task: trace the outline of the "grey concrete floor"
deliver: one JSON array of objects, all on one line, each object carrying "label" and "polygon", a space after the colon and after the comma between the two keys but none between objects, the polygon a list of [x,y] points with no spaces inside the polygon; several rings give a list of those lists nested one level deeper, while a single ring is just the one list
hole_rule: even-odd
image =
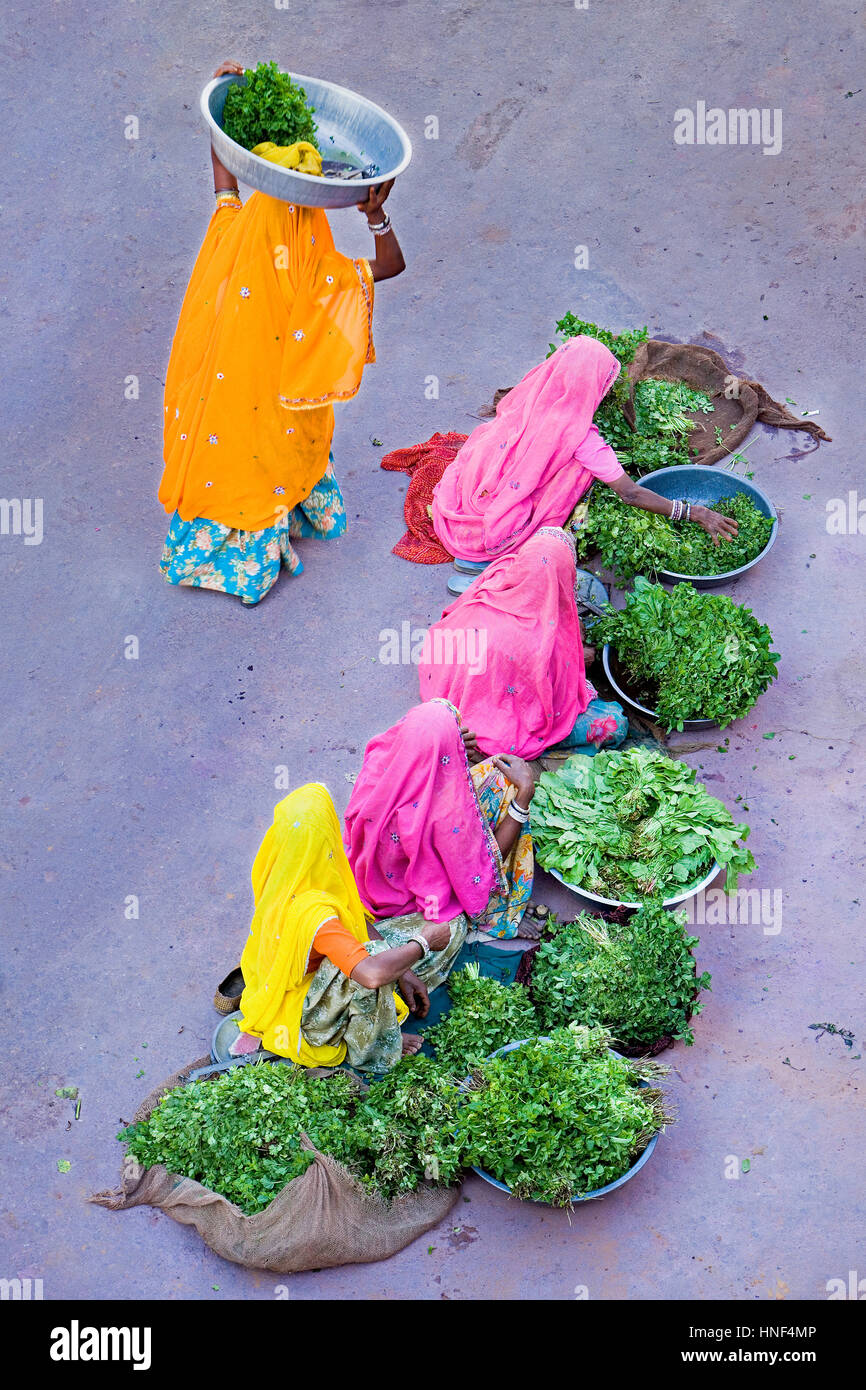
[{"label": "grey concrete floor", "polygon": [[[3,495],[44,498],[43,543],[0,535],[3,581],[2,766],[9,825],[1,855],[5,935],[2,1274],[42,1277],[46,1298],[267,1299],[285,1282],[292,1298],[553,1299],[773,1299],[825,1299],[828,1280],[866,1269],[862,1240],[862,1001],[861,812],[863,535],[827,533],[827,502],[862,487],[863,189],[863,7],[853,3],[691,5],[515,0],[298,4],[289,12],[252,0],[193,9],[177,0],[39,7],[30,2],[4,14],[6,161],[1,199],[8,240],[1,296],[5,343]],[[120,1215],[84,1204],[89,1192],[114,1184],[121,1156],[113,1136],[147,1089],[209,1046],[213,984],[236,959],[250,919],[250,865],[276,799],[275,768],[287,764],[293,781],[325,779],[342,810],[366,740],[400,715],[417,694],[414,668],[379,665],[379,630],[438,617],[447,571],[408,565],[389,552],[402,530],[403,476],[381,473],[371,435],[391,448],[472,424],[477,406],[544,356],[555,322],[568,308],[615,328],[643,324],[671,339],[708,341],[778,396],[815,410],[835,442],[811,453],[807,436],[758,430],[748,453],[757,480],[782,510],[781,536],[771,557],[736,590],[776,634],[781,677],[748,718],[688,756],[725,799],[746,798],[758,865],[754,885],[783,895],[781,931],[731,924],[700,929],[699,962],[714,978],[694,1047],[668,1053],[678,1120],[636,1182],[574,1215],[516,1203],[471,1177],[449,1222],[387,1263],[278,1279],[222,1263],[189,1231],[147,1208]],[[167,520],[158,505],[163,378],[180,300],[212,206],[208,152],[197,114],[198,91],[219,61],[228,57],[326,75],[387,105],[409,129],[416,153],[390,204],[410,269],[376,298],[377,364],[338,418],[334,456],[350,514],[349,535],[333,545],[303,544],[304,576],[282,581],[257,611],[215,594],[168,589],[156,568]],[[696,103],[783,109],[783,148],[674,146],[673,112]],[[337,244],[356,255],[368,242],[358,213],[333,216]],[[818,1021],[853,1030],[854,1047],[808,1026]],[[79,1086],[81,1118],[54,1091]],[[140,399],[123,400],[126,375],[140,377]],[[126,116],[139,117],[140,139],[124,139]],[[575,246],[589,247],[589,268],[573,268]],[[439,118],[439,140],[423,138],[428,115]],[[439,400],[424,398],[429,375],[441,381]],[[123,657],[129,635],[139,639],[138,660]],[[139,898],[139,919],[124,918],[129,895]]]}]

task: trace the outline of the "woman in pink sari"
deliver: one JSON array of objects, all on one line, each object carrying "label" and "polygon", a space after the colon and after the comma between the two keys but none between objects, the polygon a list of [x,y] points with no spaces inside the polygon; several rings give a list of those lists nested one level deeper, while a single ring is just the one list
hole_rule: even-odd
[{"label": "woman in pink sari", "polygon": [[508,754],[484,761],[471,735],[462,725],[458,710],[446,700],[435,700],[412,708],[396,725],[370,741],[345,814],[344,842],[362,902],[376,919],[402,919],[412,914],[432,922],[451,922],[455,932],[473,926],[498,937],[516,936],[532,891],[533,857],[527,817],[535,785],[531,770],[520,758]]},{"label": "woman in pink sari", "polygon": [[601,701],[586,677],[583,639],[575,595],[576,568],[574,542],[561,528],[544,527],[518,549],[493,561],[427,633],[419,669],[420,699],[443,697],[457,705],[474,733],[479,750],[486,754],[504,750],[525,759],[533,760],[558,743],[593,755],[600,747],[615,747],[625,739],[628,725],[622,709],[617,703]]},{"label": "woman in pink sari", "polygon": [[[432,511],[435,534],[452,556],[482,563],[514,549],[545,525],[562,526],[595,479],[610,485],[625,503],[669,517],[679,514],[679,505],[638,486],[622,469],[612,448],[603,441],[592,417],[620,371],[615,356],[595,338],[581,335],[568,340],[524,377],[499,403],[495,418],[474,430],[434,490]],[[692,507],[690,517],[716,538],[736,536],[736,522],[706,509]]]}]

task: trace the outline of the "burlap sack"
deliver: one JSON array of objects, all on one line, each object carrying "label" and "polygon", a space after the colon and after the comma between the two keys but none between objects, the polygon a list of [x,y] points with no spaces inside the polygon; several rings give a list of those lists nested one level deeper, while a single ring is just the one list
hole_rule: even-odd
[{"label": "burlap sack", "polygon": [[[287,1185],[262,1212],[247,1217],[231,1202],[193,1180],[175,1175],[160,1165],[147,1169],[127,1160],[119,1189],[92,1195],[89,1201],[116,1211],[147,1204],[160,1209],[180,1224],[193,1226],[213,1251],[233,1263],[283,1274],[384,1259],[403,1248],[443,1219],[458,1198],[460,1187],[449,1189],[426,1186],[389,1204],[363,1190],[340,1165],[318,1151],[302,1136],[302,1146],[316,1156],[307,1171]],[[184,1081],[190,1072],[208,1063],[208,1057],[191,1064],[157,1088],[136,1111],[135,1122],[145,1119],[162,1095]]]},{"label": "burlap sack", "polygon": [[[634,359],[628,368],[630,398],[623,411],[631,426],[635,424],[633,400],[635,384],[646,378],[683,382],[690,387],[704,392],[711,398],[714,408],[713,414],[697,416],[696,426],[689,434],[687,444],[694,463],[710,465],[727,458],[742,445],[756,421],[772,427],[807,431],[817,440],[829,441],[829,437],[816,422],[792,414],[786,406],[772,399],[761,384],[732,372],[719,354],[708,348],[692,344],[680,344],[649,340],[638,345]],[[721,429],[722,445],[717,444],[716,428]]]},{"label": "burlap sack", "polygon": [[[728,458],[742,445],[756,421],[776,428],[795,429],[807,432],[816,440],[830,442],[830,438],[817,423],[792,414],[785,405],[774,400],[760,383],[733,372],[718,353],[704,346],[649,340],[638,345],[634,360],[628,367],[629,397],[623,413],[634,428],[634,388],[639,381],[646,378],[679,381],[710,396],[714,407],[713,414],[696,416],[697,424],[688,437],[688,449],[694,463],[711,465]],[[492,416],[498,403],[512,388],[502,388],[495,393],[492,406],[482,408],[481,415]],[[722,444],[717,443],[716,427],[721,430]]]}]

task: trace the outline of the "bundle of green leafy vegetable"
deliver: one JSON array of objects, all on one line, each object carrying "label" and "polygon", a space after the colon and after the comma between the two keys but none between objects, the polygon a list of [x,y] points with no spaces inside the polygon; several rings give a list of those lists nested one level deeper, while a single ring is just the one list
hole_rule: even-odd
[{"label": "bundle of green leafy vegetable", "polygon": [[[595,338],[610,350],[617,359],[621,367],[626,367],[633,361],[638,345],[648,339],[648,327],[616,333],[589,321],[581,320],[569,311],[555,326],[556,333],[564,340],[578,336],[587,336]],[[548,357],[556,350],[558,344],[550,343]]]},{"label": "bundle of green leafy vegetable", "polygon": [[634,395],[635,426],[637,434],[685,437],[695,426],[695,422],[685,415],[684,411],[707,413],[715,411],[710,397],[701,391],[690,388],[684,383],[646,377],[636,384]]},{"label": "bundle of green leafy vegetable", "polygon": [[611,1036],[603,1029],[572,1025],[483,1063],[472,1075],[472,1087],[460,1112],[459,1125],[465,1160],[507,1184],[516,1197],[565,1206],[619,1178],[633,1165],[653,1136],[672,1120],[658,1087],[639,1088],[641,1079],[658,1080],[667,1070],[650,1061],[632,1062],[610,1053]]},{"label": "bundle of green leafy vegetable", "polygon": [[182,1085],[167,1093],[147,1118],[117,1136],[128,1144],[128,1153],[146,1168],[160,1163],[173,1173],[194,1179],[231,1200],[247,1215],[262,1210],[282,1188],[305,1171],[314,1158],[299,1145],[303,1131],[318,1150],[335,1158],[365,1187],[388,1199],[416,1188],[426,1178],[447,1186],[462,1166],[453,1135],[459,1097],[446,1071],[430,1059],[413,1056],[365,1091],[348,1071],[317,1078],[293,1065],[258,1063],[236,1067],[222,1075]]},{"label": "bundle of green leafy vegetable", "polygon": [[266,140],[285,147],[304,140],[316,146],[317,126],[313,119],[314,108],[308,102],[304,89],[293,82],[289,75],[280,71],[274,61],[244,71],[245,85],[234,83],[228,88],[223,113],[223,129],[230,138],[249,150]]},{"label": "bundle of green leafy vegetable", "polygon": [[[631,431],[621,411],[629,396],[627,375],[625,370],[633,360],[638,345],[648,339],[648,328],[629,330],[617,334],[594,323],[582,320],[569,312],[556,325],[556,332],[563,341],[578,336],[586,336],[596,338],[613,353],[620,365],[620,373],[595,413],[594,421],[605,439],[615,447],[606,432]],[[557,344],[550,343],[548,357],[556,350]]]},{"label": "bundle of green leafy vegetable", "polygon": [[593,759],[576,753],[555,773],[543,772],[532,803],[532,832],[536,855],[542,867],[557,870],[566,882],[617,902],[638,903],[644,898],[671,896],[700,881],[716,862],[727,867],[726,889],[735,890],[739,874],[753,871],[753,855],[740,842],[748,838],[749,826],[735,823],[728,809],[698,782],[694,770],[655,749],[636,747],[623,751],[601,751]]},{"label": "bundle of green leafy vegetable", "polygon": [[729,596],[696,589],[686,581],[669,590],[638,576],[622,610],[611,609],[591,627],[594,643],[609,643],[641,702],[656,710],[659,723],[667,729],[683,729],[685,719],[707,719],[722,727],[746,714],[776,676],[779,654],[772,650],[772,632],[745,606],[736,604]]},{"label": "bundle of green leafy vegetable", "polygon": [[536,1035],[538,1028],[534,1007],[523,986],[519,984],[505,986],[494,980],[480,976],[477,964],[471,963],[464,969],[453,973],[449,978],[447,988],[453,1002],[451,1009],[441,1022],[430,1028],[425,1035],[436,1051],[436,1058],[458,1078],[465,1077],[470,1069],[507,1043]]},{"label": "bundle of green leafy vegetable", "polygon": [[686,913],[669,912],[657,900],[646,902],[623,923],[609,924],[585,912],[568,924],[549,919],[553,937],[541,943],[533,962],[532,991],[544,1030],[573,1022],[607,1028],[619,1042],[629,1047],[652,1044],[666,1035],[693,1043],[689,1017],[700,1012],[703,1005],[695,1001],[700,990],[709,990],[712,978],[706,972],[697,978],[692,950],[699,940],[685,932]]},{"label": "bundle of green leafy vegetable", "polygon": [[382,1080],[374,1082],[360,1098],[340,1152],[329,1149],[367,1188],[388,1199],[416,1189],[424,1179],[448,1186],[454,1181],[464,1163],[455,1134],[459,1097],[450,1068],[419,1054],[400,1061]]},{"label": "bundle of green leafy vegetable", "polygon": [[737,520],[739,530],[736,538],[715,545],[711,537],[695,522],[673,524],[665,517],[626,505],[610,487],[594,486],[590,496],[588,513],[585,523],[573,532],[580,561],[598,552],[602,564],[613,571],[619,580],[630,580],[639,574],[651,577],[662,571],[693,576],[718,575],[740,568],[760,554],[769,541],[774,522],[760,512],[746,494],[739,493],[718,502],[709,509]]},{"label": "bundle of green leafy vegetable", "polygon": [[[691,462],[687,444],[688,431],[695,425],[683,415],[684,410],[707,412],[713,409],[709,397],[684,385],[650,378],[640,382],[634,391],[637,428],[633,429],[623,411],[630,396],[626,369],[633,360],[638,345],[649,337],[647,327],[616,333],[568,313],[556,325],[556,333],[563,340],[580,335],[594,337],[608,347],[620,363],[621,371],[616,381],[595,412],[594,421],[605,441],[614,449],[621,464],[635,478],[665,467],[681,465]],[[550,354],[558,344],[551,343]]]}]

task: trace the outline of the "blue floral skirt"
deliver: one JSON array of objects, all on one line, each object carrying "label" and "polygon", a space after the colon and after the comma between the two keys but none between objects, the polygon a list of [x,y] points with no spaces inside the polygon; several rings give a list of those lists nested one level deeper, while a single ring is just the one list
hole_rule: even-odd
[{"label": "blue floral skirt", "polygon": [[303,564],[291,544],[292,540],[308,538],[333,539],[346,532],[346,514],[342,495],[333,470],[333,457],[329,456],[328,468],[308,496],[275,525],[256,531],[234,529],[203,517],[184,522],[176,511],[172,518],[160,563],[166,581],[171,584],[212,589],[239,596],[246,605],[255,605],[270,591],[283,566],[293,575],[303,572]]}]

